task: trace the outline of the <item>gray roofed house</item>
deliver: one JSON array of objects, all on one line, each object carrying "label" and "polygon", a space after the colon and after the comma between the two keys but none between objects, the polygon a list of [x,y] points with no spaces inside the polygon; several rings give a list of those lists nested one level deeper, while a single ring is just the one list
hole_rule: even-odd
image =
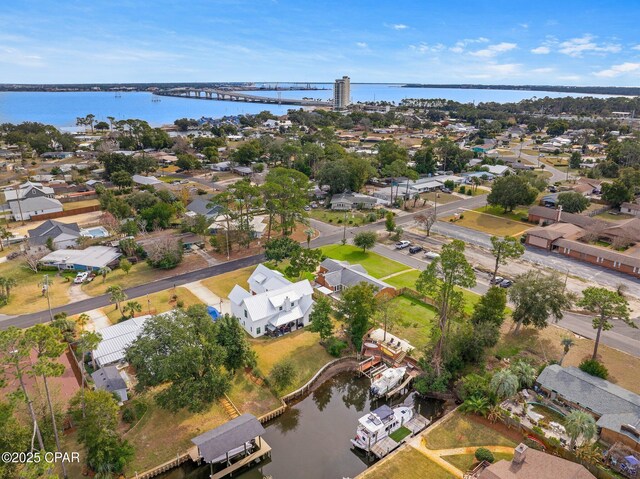
[{"label": "gray roofed house", "polygon": [[242,446],[248,442],[257,438],[263,435],[265,430],[256,417],[250,414],[244,414],[214,429],[208,431],[192,439],[192,441],[198,449],[199,456],[206,462],[210,463],[218,461],[221,456],[224,460],[225,455],[234,449]]},{"label": "gray roofed house", "polygon": [[610,434],[604,430],[612,431],[618,440],[631,440],[636,443],[640,443],[640,395],[631,392],[606,380],[590,375],[575,367],[562,367],[558,365],[550,365],[545,368],[537,379],[537,384],[552,398],[558,398],[575,407],[579,407],[592,413],[597,418],[597,426],[602,429],[604,435]]},{"label": "gray roofed house", "polygon": [[66,249],[53,251],[40,259],[40,263],[47,266],[54,266],[60,269],[72,270],[98,270],[106,266],[113,266],[122,254],[115,248],[107,246],[90,246],[83,250]]},{"label": "gray roofed house", "polygon": [[26,182],[18,186],[18,188],[5,188],[3,191],[6,201],[9,202],[18,199],[22,199],[38,197],[48,197],[53,198],[54,194],[53,188],[45,186],[38,182],[26,181]]},{"label": "gray roofed house", "polygon": [[154,185],[163,184],[163,182],[154,176],[149,176],[137,175],[137,174],[132,176],[132,178],[133,182],[139,185]]},{"label": "gray roofed house", "polygon": [[56,249],[63,249],[75,246],[77,243],[77,239],[81,236],[79,227],[77,223],[71,223],[67,224],[54,220],[47,220],[36,228],[28,230],[29,240],[29,245],[33,247],[39,247],[46,246],[48,239],[51,238],[53,245]]},{"label": "gray roofed house", "polygon": [[45,196],[38,196],[19,200],[13,200],[8,202],[13,217],[16,221],[27,220],[31,219],[32,216],[44,214],[63,212],[63,205],[59,200]]},{"label": "gray roofed house", "polygon": [[128,400],[127,389],[127,385],[120,372],[115,365],[110,365],[97,370],[91,376],[97,389],[101,389],[110,392],[118,394],[122,402],[127,401]]},{"label": "gray roofed house", "polygon": [[347,211],[358,208],[365,209],[372,209],[378,203],[378,199],[374,197],[358,193],[344,193],[333,195],[330,201],[331,210],[336,210]]},{"label": "gray roofed house", "polygon": [[221,213],[223,209],[222,206],[207,206],[211,200],[206,198],[197,197],[186,206],[187,211],[197,214],[203,215],[209,219],[218,217]]},{"label": "gray roofed house", "polygon": [[319,271],[316,281],[326,287],[335,292],[354,285],[364,282],[372,285],[378,294],[385,292],[396,292],[394,287],[370,275],[362,265],[358,264],[353,265],[345,261],[340,261],[328,258],[320,264]]}]

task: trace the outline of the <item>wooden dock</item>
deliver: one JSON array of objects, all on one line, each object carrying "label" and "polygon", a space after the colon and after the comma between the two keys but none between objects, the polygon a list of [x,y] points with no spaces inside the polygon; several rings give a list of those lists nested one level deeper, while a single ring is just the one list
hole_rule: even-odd
[{"label": "wooden dock", "polygon": [[265,440],[261,439],[259,449],[253,453],[241,459],[237,462],[210,476],[210,479],[221,479],[250,464],[254,461],[259,462],[264,456],[268,456],[271,452],[271,448]]},{"label": "wooden dock", "polygon": [[407,438],[413,437],[424,429],[429,425],[430,421],[418,415],[416,415],[404,425],[402,425],[411,431],[411,435],[399,442],[397,442],[389,436],[379,441],[371,447],[371,452],[379,459],[381,459],[399,447],[405,442]]}]

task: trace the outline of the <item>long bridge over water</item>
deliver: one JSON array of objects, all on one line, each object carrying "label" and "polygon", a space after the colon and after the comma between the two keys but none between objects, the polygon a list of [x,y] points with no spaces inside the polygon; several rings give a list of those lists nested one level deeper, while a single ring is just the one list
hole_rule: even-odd
[{"label": "long bridge over water", "polygon": [[333,103],[329,101],[325,101],[308,99],[299,99],[283,98],[279,95],[276,97],[268,97],[227,90],[204,88],[177,88],[168,90],[160,90],[155,92],[156,95],[209,100],[238,101],[243,102],[291,105],[307,106],[332,107]]}]

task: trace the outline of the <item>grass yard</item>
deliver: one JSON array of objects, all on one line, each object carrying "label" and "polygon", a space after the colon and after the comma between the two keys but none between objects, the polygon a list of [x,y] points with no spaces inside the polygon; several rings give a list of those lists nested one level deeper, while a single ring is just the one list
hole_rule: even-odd
[{"label": "grass yard", "polygon": [[118,285],[125,289],[138,285],[151,282],[158,279],[158,270],[151,267],[145,261],[141,261],[131,267],[131,269],[128,275],[120,268],[115,269],[107,275],[104,283],[102,276],[96,276],[92,282],[84,284],[82,288],[85,293],[91,296],[96,296],[104,294],[109,287],[113,285]]},{"label": "grass yard", "polygon": [[431,337],[431,333],[436,315],[436,309],[418,300],[405,295],[401,295],[392,300],[397,307],[400,317],[396,323],[389,329],[391,333],[398,337],[407,341],[417,350],[413,355],[421,356],[421,350],[427,345]]},{"label": "grass yard", "polygon": [[254,270],[256,266],[251,266],[209,278],[201,281],[206,287],[221,298],[226,298],[236,284],[241,286],[246,289],[248,289],[247,281],[249,277]]},{"label": "grass yard", "polygon": [[99,205],[100,203],[98,199],[90,199],[86,200],[77,201],[73,202],[63,203],[63,210],[65,211],[77,209],[86,207]]},{"label": "grass yard", "polygon": [[[327,223],[338,225],[344,225],[345,219],[345,212],[330,210],[322,208],[318,208],[316,209],[311,209],[308,213],[309,217]],[[348,211],[346,214],[346,221],[347,225],[354,225],[365,224],[369,222],[367,219],[370,213],[357,211]],[[373,210],[371,213],[376,214]]]},{"label": "grass yard", "polygon": [[385,282],[397,288],[401,288],[405,287],[408,288],[415,289],[416,282],[421,272],[417,270],[412,270],[392,277],[385,280]]},{"label": "grass yard", "polygon": [[424,455],[412,447],[406,447],[397,453],[370,468],[360,476],[363,479],[456,479],[453,475],[430,460]]},{"label": "grass yard", "polygon": [[296,380],[283,394],[293,391],[307,382],[320,368],[333,359],[319,343],[319,335],[303,329],[277,338],[264,338],[250,339],[251,346],[256,351],[258,358],[258,368],[264,375],[268,375],[275,364],[284,358],[293,360],[297,370]]},{"label": "grass yard", "polygon": [[[498,236],[512,236],[521,234],[525,231],[532,227],[532,225],[515,220],[496,216],[482,212],[474,211],[463,211],[463,219],[458,219],[454,224]],[[448,221],[455,217],[445,217],[442,221]]]},{"label": "grass yard", "polygon": [[[471,454],[462,454],[446,456],[442,456],[442,458],[463,472],[471,471],[478,463],[473,453]],[[506,460],[510,461],[513,457],[513,454],[503,453],[497,453],[493,453],[495,460],[494,462],[497,462],[501,460]]]},{"label": "grass yard", "polygon": [[359,248],[352,245],[328,245],[320,248],[326,256],[334,259],[347,261],[352,264],[359,264],[363,266],[371,276],[379,278],[408,269],[405,265],[388,259],[371,251],[364,252]]},{"label": "grass yard", "polygon": [[[174,308],[176,304],[175,302],[170,302],[172,295],[174,294],[174,289],[170,289],[154,293],[144,297],[130,298],[120,305],[124,307],[127,301],[136,301],[141,304],[142,308],[141,314],[147,313],[149,309],[158,313],[166,312]],[[184,301],[184,308],[197,304],[203,304],[196,296],[187,289],[183,287],[179,287],[175,289],[175,294],[177,294],[177,301]],[[102,309],[113,324],[120,322],[122,315],[113,305]]]},{"label": "grass yard", "polygon": [[134,447],[136,452],[133,460],[125,469],[127,477],[135,477],[135,472],[140,473],[169,460],[185,452],[192,446],[191,439],[196,436],[211,429],[219,426],[229,420],[221,405],[216,401],[206,411],[199,413],[191,413],[185,409],[175,413],[161,408],[155,402],[151,394],[146,394],[148,405],[147,411],[138,424],[128,431],[124,436]]},{"label": "grass yard", "polygon": [[[438,204],[445,204],[461,200],[461,198],[455,195],[447,193],[437,192],[431,192],[427,193],[424,193],[420,195],[422,199],[427,199],[432,202],[436,200]],[[412,204],[412,201],[409,202]]]},{"label": "grass yard", "polygon": [[57,276],[57,272],[47,272],[35,273],[26,267],[26,263],[20,259],[13,259],[0,264],[0,277],[16,279],[17,285],[11,289],[9,302],[6,306],[0,307],[0,313],[7,314],[21,314],[39,311],[47,309],[47,297],[42,295],[42,285],[44,274],[48,275],[49,285],[49,294],[52,307],[62,306],[69,303],[68,290],[70,283],[65,276]]},{"label": "grass yard", "polygon": [[[594,341],[586,338],[578,337],[569,331],[554,325],[541,330],[530,328],[524,328],[517,337],[508,332],[513,323],[507,319],[502,328],[502,336],[498,345],[491,350],[491,355],[503,358],[527,358],[537,365],[553,360],[559,361],[563,355],[562,339],[569,337],[576,342],[562,362],[563,366],[577,366],[585,359],[591,357]],[[601,343],[598,352],[599,358],[607,368],[609,372],[608,380],[635,393],[640,395],[640,384],[629,371],[640,370],[640,358],[625,353],[609,347]]]},{"label": "grass yard", "polygon": [[447,449],[470,446],[506,446],[515,447],[517,444],[512,440],[493,429],[482,424],[474,420],[473,416],[455,412],[450,415],[437,427],[428,431],[424,436],[426,440],[426,446],[430,449]]},{"label": "grass yard", "polygon": [[263,386],[259,386],[250,380],[248,376],[243,371],[239,371],[234,378],[232,384],[232,388],[228,395],[229,397],[241,413],[250,413],[258,417],[280,407],[281,403],[279,399],[275,397],[267,387]]},{"label": "grass yard", "polygon": [[[625,221],[631,219],[632,219],[636,216],[625,214],[615,214],[617,215],[611,214],[608,210],[607,212],[596,215],[595,218],[603,219],[603,220],[615,222],[621,221]],[[601,207],[603,205],[597,205],[597,207]]]},{"label": "grass yard", "polygon": [[521,221],[521,218],[528,217],[528,207],[516,207],[513,211],[505,213],[503,208],[499,206],[495,205],[486,205],[481,207],[474,210],[480,213],[490,214],[496,216],[503,218],[510,219],[516,221]]}]

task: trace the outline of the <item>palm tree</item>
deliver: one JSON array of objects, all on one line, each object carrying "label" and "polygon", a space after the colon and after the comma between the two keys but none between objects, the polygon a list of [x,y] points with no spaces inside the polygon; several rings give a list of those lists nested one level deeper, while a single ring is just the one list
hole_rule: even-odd
[{"label": "palm tree", "polygon": [[123,316],[126,317],[127,313],[128,313],[132,314],[128,317],[130,318],[134,318],[136,312],[140,312],[142,311],[142,307],[140,303],[136,301],[130,301],[126,303],[127,304],[123,307],[122,312]]},{"label": "palm tree", "polygon": [[107,288],[107,293],[110,293],[110,301],[116,304],[116,309],[122,312],[121,307],[121,302],[126,300],[128,298],[126,294],[119,285],[114,285]]},{"label": "palm tree", "polygon": [[503,409],[498,405],[494,405],[492,406],[491,406],[488,412],[487,417],[491,423],[495,423],[499,420],[501,420],[504,414]]},{"label": "palm tree", "polygon": [[111,272],[112,272],[112,269],[107,266],[104,266],[98,270],[98,274],[101,275],[102,275],[103,280],[103,284],[104,284],[106,280],[106,276]]},{"label": "palm tree", "polygon": [[564,359],[568,353],[571,347],[574,346],[575,342],[572,338],[566,337],[561,340],[561,345],[562,345],[564,349],[564,353],[558,365],[562,365]]},{"label": "palm tree", "polygon": [[579,437],[582,437],[584,441],[590,441],[595,436],[597,431],[595,419],[589,414],[580,410],[574,410],[565,417],[564,424],[565,429],[570,438],[570,450],[573,450]]},{"label": "palm tree", "polygon": [[312,237],[315,232],[316,231],[312,228],[306,228],[304,232],[306,235],[307,248],[309,249],[310,247],[310,242]]},{"label": "palm tree", "polygon": [[115,117],[111,116],[108,116],[107,118],[110,124],[110,130],[113,130],[114,127]]},{"label": "palm tree", "polygon": [[4,279],[3,284],[6,294],[7,299],[9,299],[11,290],[13,288],[17,285],[17,281],[16,279],[12,277],[7,277],[9,278],[2,278]]},{"label": "palm tree", "polygon": [[0,250],[4,252],[4,245],[5,241],[13,236],[11,232],[7,230],[7,228],[3,226],[0,226]]},{"label": "palm tree", "polygon": [[534,383],[537,376],[536,371],[529,363],[523,360],[519,360],[511,365],[510,370],[518,379],[519,388],[523,389],[531,387]]},{"label": "palm tree", "polygon": [[80,327],[80,331],[83,332],[85,327],[90,321],[91,319],[89,315],[85,313],[81,313],[76,320],[76,324]]},{"label": "palm tree", "polygon": [[[5,285],[7,280],[8,279],[4,277],[0,277],[0,295],[5,294]],[[8,294],[6,299],[8,300]]]},{"label": "palm tree", "polygon": [[492,391],[498,399],[503,400],[516,394],[519,387],[519,379],[515,374],[508,369],[503,369],[495,373],[490,383],[490,387]]},{"label": "palm tree", "polygon": [[485,417],[489,411],[491,407],[490,401],[486,397],[471,396],[464,401],[460,407],[460,410],[463,412],[476,414]]}]

